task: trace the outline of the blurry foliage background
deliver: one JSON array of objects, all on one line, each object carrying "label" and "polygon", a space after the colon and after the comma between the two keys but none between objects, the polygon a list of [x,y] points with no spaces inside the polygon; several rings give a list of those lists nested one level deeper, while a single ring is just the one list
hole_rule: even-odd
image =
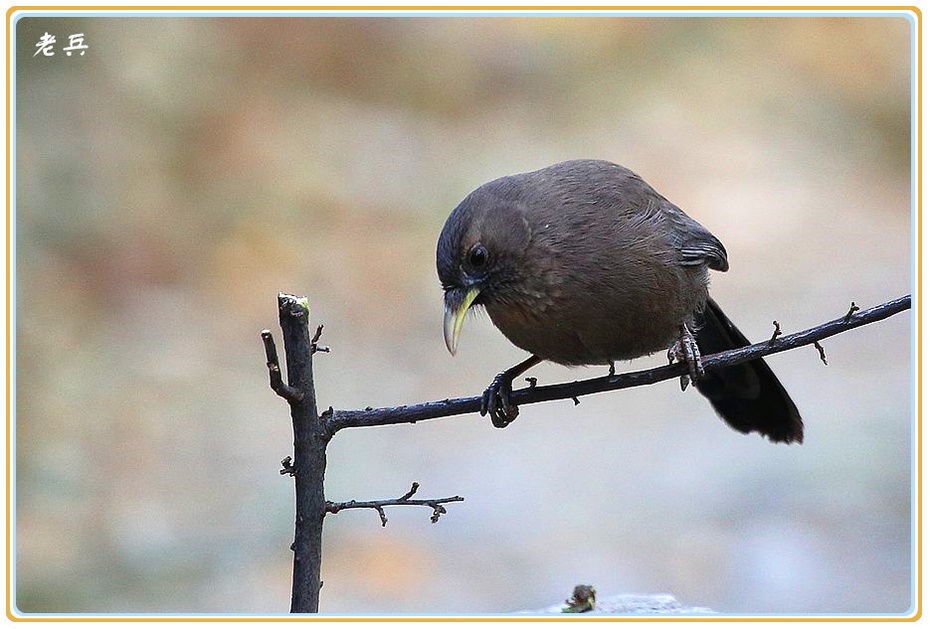
[{"label": "blurry foliage background", "polygon": [[[900,18],[523,17],[21,19],[16,27],[16,606],[26,612],[287,612],[290,583],[294,485],[277,472],[292,440],[287,406],[269,390],[259,330],[276,327],[276,292],[306,293],[332,353],[315,361],[320,407],[362,408],[478,394],[496,372],[524,358],[484,317],[468,321],[456,359],[443,346],[441,293],[434,267],[435,240],[448,213],[471,189],[495,177],[578,157],[606,158],[630,167],[715,233],[730,251],[731,271],[711,278],[714,296],[751,339],[768,338],[774,318],[787,333],[842,315],[852,300],[865,307],[907,293],[911,287],[910,23]],[[671,592],[685,603],[727,612],[905,612],[911,604],[911,323],[904,315],[826,341],[827,368],[811,347],[768,358],[802,411],[808,429],[804,446],[779,446],[729,430],[695,391],[680,392],[674,383],[524,408],[519,420],[502,432],[478,416],[340,433],[330,446],[325,489],[332,501],[400,496],[417,480],[423,496],[465,495],[436,526],[425,509],[393,509],[384,529],[373,512],[346,512],[326,519],[322,608],[327,613],[466,613],[538,608],[566,599],[575,583],[592,583],[600,593]],[[544,383],[599,375],[604,371],[543,365],[532,372]],[[88,54],[68,58],[61,50],[72,33],[84,33]],[[32,56],[44,31],[58,36],[55,57]],[[623,367],[644,368],[665,362],[657,355]]]}]

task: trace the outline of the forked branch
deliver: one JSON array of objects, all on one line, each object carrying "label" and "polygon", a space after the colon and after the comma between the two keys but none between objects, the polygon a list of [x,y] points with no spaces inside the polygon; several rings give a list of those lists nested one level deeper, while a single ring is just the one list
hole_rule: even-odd
[{"label": "forked branch", "polygon": [[464,497],[458,496],[436,499],[411,499],[419,488],[419,484],[414,482],[409,491],[399,498],[369,501],[326,502],[326,512],[334,514],[347,509],[359,509],[366,508],[376,510],[380,518],[382,527],[386,526],[388,520],[383,507],[392,506],[425,506],[433,508],[431,522],[436,523],[442,514],[447,513],[444,504],[464,501]]}]

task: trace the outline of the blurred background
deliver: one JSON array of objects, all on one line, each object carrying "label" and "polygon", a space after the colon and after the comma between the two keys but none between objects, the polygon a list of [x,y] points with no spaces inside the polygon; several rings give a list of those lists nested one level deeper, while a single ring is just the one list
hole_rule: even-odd
[{"label": "blurred background", "polygon": [[[853,300],[864,308],[911,292],[910,23],[902,18],[457,17],[25,18],[15,23],[16,452],[15,605],[22,612],[286,613],[289,607],[294,482],[278,473],[292,440],[288,407],[269,388],[259,331],[277,328],[276,293],[306,294],[332,354],[317,355],[315,370],[320,408],[356,409],[479,394],[497,372],[525,358],[483,316],[467,321],[457,357],[449,357],[442,340],[442,294],[435,271],[435,243],[447,214],[469,191],[490,179],[581,156],[616,161],[637,172],[726,243],[732,270],[711,277],[714,297],[751,340],[769,338],[774,318],[788,334],[843,315]],[[565,600],[576,583],[592,583],[601,594],[669,592],[687,604],[732,613],[904,613],[912,606],[912,334],[909,313],[824,341],[828,367],[810,346],[767,359],[801,409],[807,428],[804,445],[777,445],[729,430],[696,391],[679,392],[677,382],[526,407],[512,427],[499,431],[478,415],[339,433],[330,446],[325,489],[329,500],[391,498],[420,482],[420,497],[466,496],[433,526],[427,509],[393,509],[384,529],[373,511],[350,511],[326,518],[321,612],[335,614],[470,614],[541,608]],[[529,374],[546,384],[601,375],[604,370],[541,365]],[[45,32],[56,36],[55,56],[34,55]],[[87,54],[66,56],[62,49],[82,32]],[[625,371],[664,364],[658,355],[617,367]]]}]

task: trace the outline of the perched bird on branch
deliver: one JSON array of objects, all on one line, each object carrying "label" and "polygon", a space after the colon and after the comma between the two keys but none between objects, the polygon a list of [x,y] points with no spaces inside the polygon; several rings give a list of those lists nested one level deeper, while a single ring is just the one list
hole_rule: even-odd
[{"label": "perched bird on branch", "polygon": [[537,171],[499,178],[474,190],[450,213],[437,245],[437,269],[445,294],[444,338],[449,351],[454,355],[466,313],[476,306],[484,307],[494,323],[513,344],[533,354],[526,360],[496,376],[483,396],[482,414],[490,413],[493,425],[505,428],[519,413],[510,400],[513,379],[544,359],[566,365],[609,365],[613,373],[614,361],[631,359],[668,349],[670,358],[687,362],[690,374],[682,379],[682,389],[691,381],[729,425],[742,433],[757,432],[776,442],[802,442],[804,429],[797,407],[763,359],[704,372],[700,357],[750,344],[708,294],[708,270],[728,270],[726,249],[710,232],[662,196],[632,171],[607,161],[577,160],[559,163]]}]

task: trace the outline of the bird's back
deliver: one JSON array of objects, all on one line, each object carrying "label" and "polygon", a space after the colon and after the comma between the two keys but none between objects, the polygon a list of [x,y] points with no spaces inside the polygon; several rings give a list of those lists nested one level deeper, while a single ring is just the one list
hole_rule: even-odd
[{"label": "bird's back", "polygon": [[540,296],[535,301],[522,304],[486,304],[491,317],[512,342],[537,355],[564,364],[600,364],[650,353],[667,347],[707,297],[707,268],[726,269],[726,252],[716,238],[653,189],[632,171],[612,163],[595,160],[578,160],[556,164],[545,169],[495,180],[486,185],[503,198],[499,211],[518,213],[529,228],[527,293]]}]

